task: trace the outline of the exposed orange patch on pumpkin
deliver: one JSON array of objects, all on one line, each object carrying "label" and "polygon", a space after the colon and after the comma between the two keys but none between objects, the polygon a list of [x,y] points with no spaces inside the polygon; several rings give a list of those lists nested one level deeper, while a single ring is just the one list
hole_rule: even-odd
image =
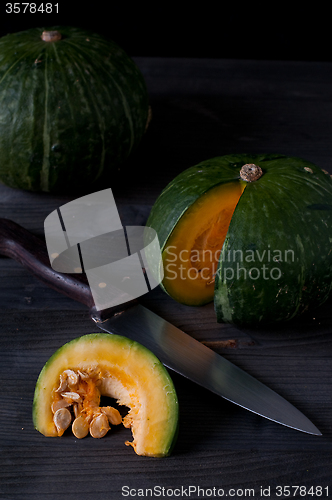
[{"label": "exposed orange patch on pumpkin", "polygon": [[170,295],[183,303],[187,303],[191,305],[199,305],[213,300],[214,292],[214,278],[217,270],[220,254],[234,210],[244,190],[246,183],[237,181],[216,186],[208,191],[195,202],[183,215],[173,231],[163,252],[164,276],[163,284]]}]

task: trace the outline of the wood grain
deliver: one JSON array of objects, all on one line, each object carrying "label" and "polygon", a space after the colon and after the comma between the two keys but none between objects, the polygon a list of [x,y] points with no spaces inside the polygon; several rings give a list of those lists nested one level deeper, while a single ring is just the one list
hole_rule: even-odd
[{"label": "wood grain", "polygon": [[[281,485],[332,486],[331,472],[332,460],[332,344],[331,299],[318,310],[284,325],[247,330],[216,323],[212,304],[199,308],[187,307],[176,303],[158,288],[142,298],[144,305],[215,350],[278,392],[307,415],[324,434],[320,437],[310,436],[279,425],[249,412],[172,373],[180,403],[180,433],[173,455],[166,459],[145,459],[123,444],[131,436],[127,428],[116,429],[102,440],[86,439],[79,441],[68,433],[58,439],[45,438],[32,428],[31,407],[35,383],[41,368],[52,353],[67,341],[96,329],[85,306],[45,286],[17,262],[5,257],[0,257],[0,498],[5,500],[27,498],[38,500],[67,498],[85,500],[101,497],[116,500],[123,498],[121,488],[125,485],[135,488],[152,488],[157,485],[172,488],[193,485],[208,488],[254,488],[257,498],[262,487]],[[138,63],[147,79],[153,113],[151,125],[141,145],[121,172],[99,185],[112,187],[123,224],[144,224],[152,204],[160,192],[174,176],[185,168],[211,157],[228,153],[271,152],[303,157],[330,171],[332,154],[331,89],[332,66],[327,63],[289,63],[261,61],[171,60],[138,58]],[[23,192],[0,185],[0,217],[12,219],[38,237],[43,237],[43,223],[48,214],[72,198]]]}]

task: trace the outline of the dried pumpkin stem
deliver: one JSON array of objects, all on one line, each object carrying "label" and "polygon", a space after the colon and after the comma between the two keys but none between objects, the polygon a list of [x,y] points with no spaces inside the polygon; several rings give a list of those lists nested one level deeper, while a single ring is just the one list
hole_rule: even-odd
[{"label": "dried pumpkin stem", "polygon": [[240,178],[245,181],[248,182],[252,182],[258,180],[263,174],[263,173],[262,169],[258,166],[254,164],[246,164],[244,165],[243,165],[240,171]]},{"label": "dried pumpkin stem", "polygon": [[62,37],[60,32],[56,31],[44,31],[41,36],[42,40],[46,42],[54,42],[59,41]]}]

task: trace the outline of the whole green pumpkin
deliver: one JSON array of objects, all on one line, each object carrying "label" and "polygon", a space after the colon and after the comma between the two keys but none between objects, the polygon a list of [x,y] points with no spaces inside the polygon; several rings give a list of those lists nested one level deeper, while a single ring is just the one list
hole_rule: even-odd
[{"label": "whole green pumpkin", "polygon": [[28,190],[62,193],[86,189],[106,170],[114,169],[125,160],[141,139],[146,127],[148,115],[148,98],[146,86],[143,76],[133,61],[119,46],[97,34],[74,27],[57,27],[47,29],[37,28],[5,36],[0,39],[0,179],[7,185]]},{"label": "whole green pumpkin", "polygon": [[162,192],[153,206],[147,225],[155,229],[158,235],[163,257],[163,277],[162,286],[167,293],[180,302],[189,305],[201,305],[214,300],[217,320],[247,326],[288,320],[313,307],[320,305],[329,297],[332,287],[332,181],[329,175],[312,163],[302,159],[280,155],[242,155],[222,156],[205,161],[182,172]]}]

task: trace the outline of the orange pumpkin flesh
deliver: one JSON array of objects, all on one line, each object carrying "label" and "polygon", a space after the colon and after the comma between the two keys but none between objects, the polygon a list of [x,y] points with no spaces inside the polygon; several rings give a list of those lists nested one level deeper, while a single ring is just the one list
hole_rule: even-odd
[{"label": "orange pumpkin flesh", "polygon": [[192,305],[200,305],[212,301],[214,296],[214,278],[217,268],[220,254],[233,213],[246,185],[242,180],[216,186],[208,191],[191,205],[189,209],[183,214],[170,236],[163,252],[164,275],[163,286],[170,295],[181,303]]}]

